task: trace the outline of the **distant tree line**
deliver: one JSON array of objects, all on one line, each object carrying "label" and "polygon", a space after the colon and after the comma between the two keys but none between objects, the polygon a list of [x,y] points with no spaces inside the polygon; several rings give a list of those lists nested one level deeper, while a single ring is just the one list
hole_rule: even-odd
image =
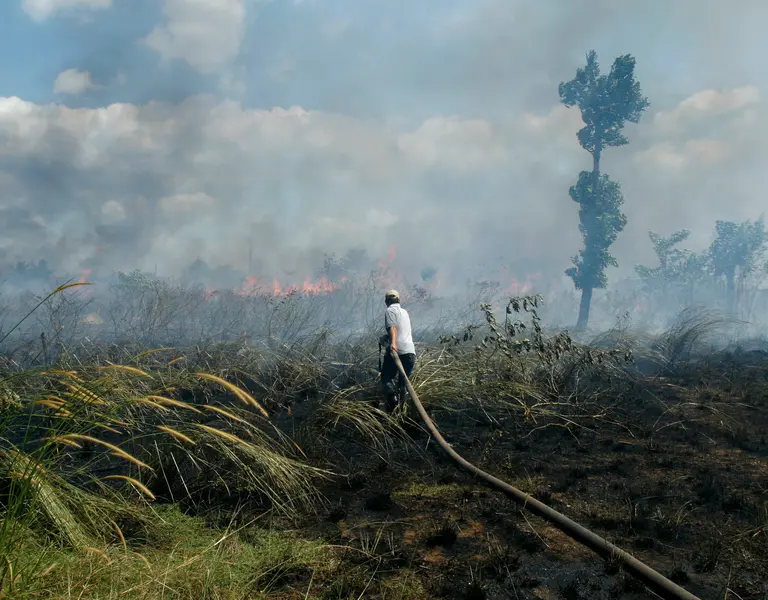
[{"label": "distant tree line", "polygon": [[[623,131],[626,122],[637,123],[649,105],[634,74],[635,60],[629,53],[616,58],[608,74],[601,74],[596,52],[592,50],[587,54],[585,67],[577,69],[574,79],[559,84],[560,101],[566,106],[579,108],[585,126],[576,133],[579,144],[592,155],[593,170],[580,172],[576,183],[568,189],[570,198],[579,205],[579,227],[584,246],[572,259],[573,266],[565,271],[581,294],[581,298],[576,329],[582,329],[588,325],[593,290],[607,287],[606,269],[610,266],[617,267],[619,263],[609,250],[628,222],[621,210],[624,200],[620,185],[601,172],[601,157],[605,149],[630,143]],[[699,253],[677,248],[679,244],[688,238],[690,231],[683,229],[665,237],[653,231],[648,232],[660,265],[653,267],[638,265],[635,269],[643,282],[646,292],[658,298],[688,306],[700,302],[702,293],[713,293],[716,298],[720,289],[728,313],[734,316],[748,309],[741,302],[748,285],[766,272],[765,252],[767,241],[764,223],[762,217],[754,222],[749,220],[742,222],[716,221],[715,236],[709,248]]]},{"label": "distant tree line", "polygon": [[637,265],[635,269],[648,293],[687,305],[698,303],[703,292],[723,290],[726,310],[733,317],[747,308],[742,305],[744,293],[751,282],[755,284],[767,273],[766,252],[768,242],[763,217],[755,221],[747,220],[740,223],[718,220],[715,224],[715,236],[709,247],[699,253],[676,247],[690,236],[690,231],[686,229],[679,230],[666,237],[651,230],[648,234],[659,263],[656,267]]}]

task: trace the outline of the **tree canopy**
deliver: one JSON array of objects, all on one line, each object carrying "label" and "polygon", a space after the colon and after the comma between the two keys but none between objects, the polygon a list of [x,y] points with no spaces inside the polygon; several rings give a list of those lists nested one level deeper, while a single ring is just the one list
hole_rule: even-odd
[{"label": "tree canopy", "polygon": [[584,240],[584,247],[572,260],[574,266],[566,270],[566,274],[572,278],[576,289],[582,290],[586,288],[603,288],[608,284],[604,269],[608,266],[619,266],[615,258],[608,250],[627,223],[626,216],[619,210],[624,201],[618,182],[611,181],[607,175],[600,175],[597,194],[594,189],[592,174],[583,170],[576,185],[570,188],[569,194],[573,201],[579,204],[580,230]]},{"label": "tree canopy", "polygon": [[715,276],[725,275],[730,281],[734,276],[737,268],[741,274],[747,274],[754,270],[765,246],[766,235],[763,217],[754,222],[748,220],[738,224],[734,222],[717,220],[715,225],[716,237],[712,243],[710,249]]},{"label": "tree canopy", "polygon": [[659,267],[650,267],[638,264],[634,269],[645,283],[651,285],[656,281],[670,281],[682,278],[683,273],[686,269],[693,255],[692,251],[675,248],[676,245],[686,240],[690,235],[690,229],[681,229],[668,236],[663,236],[653,231],[649,231],[649,236],[659,263]]},{"label": "tree canopy", "polygon": [[626,121],[638,123],[649,102],[642,94],[639,82],[634,78],[635,59],[628,54],[617,57],[614,62],[609,74],[601,75],[596,52],[592,49],[587,55],[587,62],[585,67],[577,69],[577,75],[573,80],[559,84],[559,93],[561,101],[567,107],[579,106],[585,126],[577,133],[579,144],[591,154],[606,147],[624,146],[630,142],[622,132]]}]

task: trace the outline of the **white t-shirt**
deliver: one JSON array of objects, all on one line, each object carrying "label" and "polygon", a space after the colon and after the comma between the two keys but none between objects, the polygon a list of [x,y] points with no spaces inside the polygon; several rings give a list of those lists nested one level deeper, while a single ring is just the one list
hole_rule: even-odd
[{"label": "white t-shirt", "polygon": [[385,314],[385,327],[388,331],[391,326],[397,327],[397,346],[399,355],[410,354],[415,354],[415,346],[412,338],[412,334],[410,318],[408,312],[401,307],[399,303],[394,303],[387,308]]}]

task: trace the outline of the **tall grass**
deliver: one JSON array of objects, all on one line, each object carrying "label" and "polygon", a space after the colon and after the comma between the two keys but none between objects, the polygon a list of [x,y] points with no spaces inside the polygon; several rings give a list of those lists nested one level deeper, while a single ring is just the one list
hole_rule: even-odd
[{"label": "tall grass", "polygon": [[[29,561],[30,538],[77,550],[98,549],[119,540],[125,545],[124,527],[145,538],[154,523],[151,513],[141,509],[163,495],[177,501],[182,494],[193,502],[222,493],[250,495],[270,510],[286,515],[315,506],[320,499],[318,480],[330,474],[301,460],[302,450],[272,423],[267,409],[247,390],[220,375],[184,368],[179,356],[159,361],[160,352],[147,352],[134,356],[129,364],[86,365],[65,355],[55,368],[42,367],[6,373],[0,381],[4,401],[0,415],[0,496],[3,518],[0,527],[0,590],[11,595],[40,575],[44,562]],[[34,308],[42,307],[46,300],[71,288],[72,284],[57,289]]]}]

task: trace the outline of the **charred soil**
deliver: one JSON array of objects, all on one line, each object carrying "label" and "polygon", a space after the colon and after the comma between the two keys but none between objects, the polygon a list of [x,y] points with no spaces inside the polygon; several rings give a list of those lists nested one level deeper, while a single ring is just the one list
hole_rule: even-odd
[{"label": "charred soil", "polygon": [[[437,414],[438,426],[457,452],[478,466],[529,493],[639,558],[701,598],[768,598],[768,361],[760,355],[729,356],[692,361],[672,376],[639,378],[614,408],[612,424],[604,418],[597,426],[550,424],[541,427],[514,419],[483,421],[466,414]],[[423,432],[411,431],[417,449],[399,450],[384,458],[353,451],[347,440],[333,440],[331,447],[349,465],[349,475],[342,484],[323,489],[333,506],[321,518],[303,520],[302,529],[341,547],[342,561],[327,581],[330,597],[409,598],[639,598],[654,597],[616,565],[600,559],[550,525],[460,471]]]}]

